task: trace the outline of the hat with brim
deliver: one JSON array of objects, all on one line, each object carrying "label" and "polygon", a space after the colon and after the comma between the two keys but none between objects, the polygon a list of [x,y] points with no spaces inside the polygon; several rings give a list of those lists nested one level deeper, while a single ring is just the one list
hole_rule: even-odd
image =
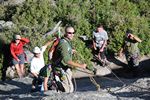
[{"label": "hat with brim", "polygon": [[21,36],[19,35],[15,35],[14,38],[16,40],[20,40],[21,38]]},{"label": "hat with brim", "polygon": [[33,53],[41,53],[41,51],[39,47],[36,47],[33,49]]}]

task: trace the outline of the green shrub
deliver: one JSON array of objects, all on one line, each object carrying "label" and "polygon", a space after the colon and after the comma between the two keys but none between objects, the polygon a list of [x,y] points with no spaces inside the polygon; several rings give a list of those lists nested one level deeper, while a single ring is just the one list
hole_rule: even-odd
[{"label": "green shrub", "polygon": [[[13,21],[16,26],[11,29],[5,28],[3,32],[0,33],[7,43],[10,43],[13,34],[19,34],[24,37],[28,37],[31,41],[30,45],[26,46],[30,51],[36,46],[41,46],[53,36],[48,36],[44,39],[43,36],[46,32],[51,30],[55,25],[58,21],[62,20],[62,29],[69,25],[74,26],[76,31],[75,40],[74,38],[73,44],[79,55],[74,55],[74,59],[78,62],[88,63],[89,66],[91,66],[91,62],[92,56],[90,49],[86,48],[85,43],[78,38],[81,35],[87,35],[91,40],[92,36],[92,32],[96,29],[96,25],[100,23],[104,24],[104,28],[108,33],[109,39],[108,50],[112,53],[117,53],[122,46],[124,39],[125,32],[128,28],[132,29],[134,34],[141,38],[144,41],[139,45],[140,51],[141,49],[141,54],[150,54],[150,27],[149,29],[150,23],[150,2],[147,0],[54,0],[27,0],[22,4],[14,6],[8,6],[0,5],[0,19],[7,21]],[[47,62],[47,53],[45,53],[45,59]],[[21,32],[21,30],[26,30],[25,32]],[[2,62],[2,56],[0,60]]]}]

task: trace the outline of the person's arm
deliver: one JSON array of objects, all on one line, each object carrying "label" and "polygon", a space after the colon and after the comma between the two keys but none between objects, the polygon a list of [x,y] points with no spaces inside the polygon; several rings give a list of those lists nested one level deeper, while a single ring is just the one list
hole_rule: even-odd
[{"label": "person's arm", "polygon": [[53,41],[53,39],[49,40],[46,44],[43,45],[46,47],[48,47]]},{"label": "person's arm", "polygon": [[43,44],[45,45],[41,47],[41,52],[43,53],[47,48],[53,41],[53,39],[49,40],[48,42],[45,43],[47,44]]},{"label": "person's arm", "polygon": [[85,69],[87,65],[86,64],[82,64],[76,63],[71,60],[70,59],[67,63],[68,66],[69,64],[72,68],[72,66],[75,67],[84,68]]},{"label": "person's arm", "polygon": [[122,47],[119,51],[119,52],[118,56],[121,57],[122,57],[122,56],[124,49]]},{"label": "person's arm", "polygon": [[34,72],[31,72],[33,76],[36,76],[34,77],[38,78],[38,74]]},{"label": "person's arm", "polygon": [[14,48],[12,42],[10,46],[10,51],[13,58],[19,62],[20,61],[18,57],[16,55],[14,51]]},{"label": "person's arm", "polygon": [[30,40],[26,38],[21,38],[20,41],[22,41],[23,45],[24,45],[30,42]]},{"label": "person's arm", "polygon": [[138,42],[142,42],[142,40],[136,36],[132,34],[129,34],[130,38],[136,40]]},{"label": "person's arm", "polygon": [[48,77],[45,77],[44,80],[44,85],[43,83],[44,87],[44,91],[47,91],[48,89],[47,82],[48,84]]},{"label": "person's arm", "polygon": [[72,61],[72,59],[68,50],[68,46],[67,42],[63,42],[61,45],[60,49],[61,47],[61,49],[62,63],[66,64],[70,67],[75,67],[86,68],[87,65],[85,64],[80,64]]},{"label": "person's arm", "polygon": [[104,40],[103,44],[100,50],[101,51],[103,51],[107,44],[107,40]]},{"label": "person's arm", "polygon": [[94,37],[95,32],[93,30],[93,34],[92,36],[93,42],[92,40],[93,43],[93,47],[95,51],[96,49],[96,47],[95,36]]},{"label": "person's arm", "polygon": [[93,41],[93,47],[95,51],[96,49],[96,44],[94,40]]}]

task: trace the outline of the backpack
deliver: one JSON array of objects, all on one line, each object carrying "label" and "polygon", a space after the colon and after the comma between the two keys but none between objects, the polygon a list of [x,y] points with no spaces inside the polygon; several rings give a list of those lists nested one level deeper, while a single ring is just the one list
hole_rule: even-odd
[{"label": "backpack", "polygon": [[56,38],[53,43],[51,47],[48,52],[48,56],[49,60],[52,60],[53,56],[54,53],[58,44],[59,44],[60,38]]},{"label": "backpack", "polygon": [[56,78],[56,76],[54,70],[52,68],[51,64],[47,64],[49,65],[45,65],[40,71],[39,76],[42,80],[43,81],[44,81],[44,77],[48,77],[47,76],[49,73],[49,77],[47,85],[48,85],[48,90],[55,90],[64,92],[65,90],[60,80],[59,82]]}]

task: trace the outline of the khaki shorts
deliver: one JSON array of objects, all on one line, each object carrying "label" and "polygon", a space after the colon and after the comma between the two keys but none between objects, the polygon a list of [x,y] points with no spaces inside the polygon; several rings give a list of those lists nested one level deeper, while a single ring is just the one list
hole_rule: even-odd
[{"label": "khaki shorts", "polygon": [[65,92],[70,93],[72,93],[74,91],[74,87],[72,81],[72,73],[71,69],[68,68],[65,73],[65,77],[63,81],[62,80],[62,84],[65,90]]}]

